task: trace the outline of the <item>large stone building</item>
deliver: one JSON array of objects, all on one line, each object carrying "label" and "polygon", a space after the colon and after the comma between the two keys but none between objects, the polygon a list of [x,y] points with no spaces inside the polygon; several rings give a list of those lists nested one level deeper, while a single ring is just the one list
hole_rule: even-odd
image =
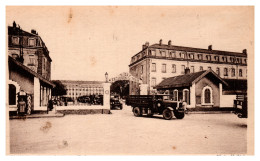
[{"label": "large stone building", "polygon": [[98,81],[88,81],[70,80],[60,80],[61,82],[65,87],[67,91],[67,94],[63,96],[66,97],[68,97],[74,99],[75,101],[78,97],[82,96],[97,95],[102,95],[104,94],[104,90],[103,85],[104,82]]},{"label": "large stone building", "polygon": [[[245,48],[241,53],[237,52],[232,52],[216,50],[212,50],[212,45],[209,45],[207,49],[194,48],[190,47],[176,46],[171,44],[171,41],[168,41],[168,44],[163,44],[161,39],[158,44],[149,45],[148,41],[142,46],[142,50],[133,56],[130,63],[129,68],[129,73],[143,83],[148,85],[148,93],[151,94],[157,90],[154,87],[160,83],[164,79],[184,74],[187,67],[190,69],[190,73],[192,73],[210,69],[223,79],[242,80],[247,80],[247,52]],[[130,94],[139,94],[140,90],[139,86],[140,82],[134,81],[130,81]]]},{"label": "large stone building", "polygon": [[52,61],[49,55],[49,52],[43,41],[36,31],[34,30],[30,33],[21,29],[19,25],[18,27],[14,21],[13,26],[8,26],[8,83],[8,101],[9,111],[17,111],[17,92],[23,91],[30,96],[31,107],[33,111],[47,111],[47,106],[48,100],[51,99],[51,90],[55,85],[50,81],[51,77],[51,63]]}]

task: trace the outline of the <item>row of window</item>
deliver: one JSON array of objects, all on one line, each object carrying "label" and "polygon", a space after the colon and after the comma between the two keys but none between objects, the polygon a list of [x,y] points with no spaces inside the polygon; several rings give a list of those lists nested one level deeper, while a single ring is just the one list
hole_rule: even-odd
[{"label": "row of window", "polygon": [[[177,69],[176,68],[176,64],[172,64],[171,71],[172,73],[176,73]],[[166,70],[166,64],[162,64],[161,72],[164,73],[168,72]],[[229,69],[231,70],[231,76],[234,77],[236,76],[236,72],[235,68],[234,68]],[[156,63],[152,63],[151,72],[156,72]],[[181,73],[184,74],[185,72],[185,65],[181,65]],[[228,68],[224,68],[224,76],[228,76],[229,72],[228,73]],[[194,73],[195,71],[195,70],[194,66],[190,66],[190,73]],[[241,69],[239,69],[239,77],[243,77],[243,70]],[[219,75],[220,75],[220,69],[221,68],[217,67],[215,72]],[[203,66],[200,66],[200,71],[203,71]],[[141,66],[141,73],[143,73],[143,66]],[[209,65],[208,70],[212,68]]]},{"label": "row of window", "polygon": [[[36,39],[34,38],[28,38],[28,46],[32,47],[36,46]],[[15,36],[12,37],[12,42],[14,45],[18,45],[21,44],[20,39],[19,37]]]},{"label": "row of window", "polygon": [[79,89],[81,88],[77,89],[72,88],[74,89],[71,89],[69,87],[68,91],[103,91],[103,88],[101,87],[96,88],[95,86],[95,88],[91,87],[92,88],[87,88]]},{"label": "row of window", "polygon": [[[170,52],[163,51],[159,51],[157,54],[155,50],[149,50],[149,54],[147,55],[151,56],[156,57],[154,56],[169,58],[178,58],[185,59],[198,60],[202,60],[220,62],[224,62],[228,63],[228,62],[232,63],[236,63],[243,64],[241,63],[247,64],[247,59],[245,58],[242,59],[241,57],[229,56],[223,56],[206,54],[202,54],[188,53],[184,51],[168,51]],[[140,59],[145,56],[145,53],[141,53],[133,57],[132,58],[132,62],[134,62]],[[203,56],[203,55],[205,55],[204,59]]]},{"label": "row of window", "polygon": [[[70,96],[75,94],[76,95],[80,95],[78,96],[85,95],[84,93],[75,93],[71,92],[73,93],[69,92],[68,95],[70,95]],[[98,92],[93,93],[95,92],[91,93],[92,94],[103,94],[103,91],[96,91]],[[88,94],[90,94],[89,92]]]}]

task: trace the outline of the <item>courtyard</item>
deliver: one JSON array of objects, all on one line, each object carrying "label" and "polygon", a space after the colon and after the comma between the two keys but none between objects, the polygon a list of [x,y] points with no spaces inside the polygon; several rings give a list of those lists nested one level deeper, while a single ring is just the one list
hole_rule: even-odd
[{"label": "courtyard", "polygon": [[144,117],[134,117],[131,111],[131,107],[124,105],[123,110],[111,110],[112,114],[76,115],[67,115],[57,118],[42,118],[10,120],[10,153],[15,155],[19,154],[44,155],[178,155],[201,154],[211,154],[215,155],[232,154],[247,154],[247,120],[238,118],[237,116],[231,113],[215,114],[187,114],[184,119],[180,120],[176,119],[168,120],[164,120],[161,115],[156,115],[152,118]]}]

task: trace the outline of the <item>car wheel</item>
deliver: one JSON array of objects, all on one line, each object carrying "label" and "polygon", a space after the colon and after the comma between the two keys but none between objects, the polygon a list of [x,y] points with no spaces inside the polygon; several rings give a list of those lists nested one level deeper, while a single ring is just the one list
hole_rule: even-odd
[{"label": "car wheel", "polygon": [[141,112],[140,108],[138,107],[134,107],[133,111],[134,115],[134,116],[139,117],[142,115]]},{"label": "car wheel", "polygon": [[175,112],[174,114],[177,119],[183,119],[185,115],[184,113],[180,112]]},{"label": "car wheel", "polygon": [[164,119],[169,120],[171,120],[173,116],[173,111],[169,110],[171,109],[166,109],[163,111],[163,115]]}]

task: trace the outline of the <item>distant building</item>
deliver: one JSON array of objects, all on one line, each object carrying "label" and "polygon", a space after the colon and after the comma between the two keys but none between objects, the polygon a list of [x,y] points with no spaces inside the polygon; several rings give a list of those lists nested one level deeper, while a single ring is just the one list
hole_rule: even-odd
[{"label": "distant building", "polygon": [[130,94],[139,94],[140,91],[139,86],[140,82],[148,85],[148,93],[151,94],[155,93],[156,91],[155,87],[166,78],[177,76],[185,74],[185,69],[188,68],[190,69],[190,73],[193,73],[205,70],[211,70],[215,72],[221,79],[243,80],[247,80],[247,52],[245,48],[241,53],[237,52],[222,51],[218,50],[213,50],[212,45],[208,45],[208,49],[203,49],[197,48],[172,45],[171,41],[168,42],[168,44],[163,44],[161,39],[158,44],[149,45],[148,41],[142,46],[142,50],[133,56],[132,55],[131,61],[129,67],[129,73],[138,80],[141,82],[135,81],[130,81]]},{"label": "distant building", "polygon": [[81,96],[98,95],[103,95],[104,91],[103,84],[105,82],[99,81],[89,81],[71,80],[60,80],[61,82],[65,87],[67,91],[67,95],[63,96],[65,97],[69,97],[75,99]]},{"label": "distant building", "polygon": [[8,103],[10,111],[17,111],[17,94],[19,91],[23,91],[30,95],[30,99],[32,111],[47,111],[47,104],[49,99],[51,99],[51,90],[55,85],[50,81],[51,77],[51,59],[47,48],[41,38],[35,30],[32,30],[32,34],[23,30],[14,22],[12,26],[8,26],[8,78],[9,76],[8,85]]}]

